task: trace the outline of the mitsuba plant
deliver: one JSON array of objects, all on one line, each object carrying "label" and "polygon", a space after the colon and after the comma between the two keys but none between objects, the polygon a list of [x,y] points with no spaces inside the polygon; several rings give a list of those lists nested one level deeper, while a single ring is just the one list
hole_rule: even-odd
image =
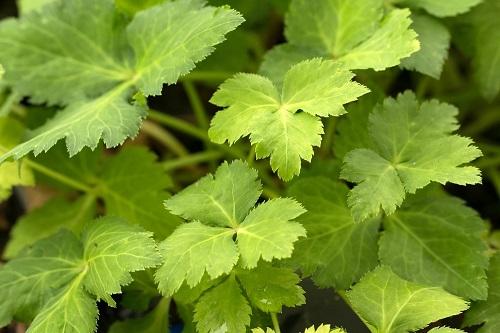
[{"label": "mitsuba plant", "polygon": [[[0,62],[2,66],[0,124],[0,199],[5,200],[12,195],[12,188],[39,185],[51,189],[42,203],[16,220],[2,255],[6,262],[0,267],[0,327],[24,322],[29,333],[158,332],[176,331],[174,319],[182,324],[183,332],[218,333],[280,333],[279,315],[285,307],[298,307],[308,301],[300,282],[308,277],[320,288],[334,288],[372,333],[400,333],[411,332],[456,333],[475,325],[479,333],[500,333],[500,257],[488,241],[489,227],[476,211],[446,191],[442,184],[470,185],[482,182],[477,160],[483,154],[476,144],[459,130],[459,109],[446,101],[425,98],[442,75],[449,78],[453,69],[444,67],[453,31],[467,27],[467,41],[458,40],[473,60],[473,82],[485,98],[492,102],[500,89],[499,3],[494,0],[326,0],[259,1],[145,0],[20,0],[20,16],[0,21]],[[184,88],[198,124],[151,108],[159,102],[163,86],[177,83]],[[250,28],[268,12],[280,13],[284,13],[284,41],[264,54],[262,38]],[[331,322],[302,328],[305,333],[346,333],[333,313]],[[195,82],[208,92],[219,83],[209,102],[218,108],[210,122]],[[407,89],[410,76],[421,81],[416,92]],[[407,82],[394,89],[394,78],[405,73]],[[174,100],[179,95],[169,88],[163,98]],[[18,189],[15,196],[30,201],[31,195]],[[465,312],[454,321],[440,321]],[[204,144],[193,145],[190,135]],[[105,304],[121,311],[107,311]]]}]

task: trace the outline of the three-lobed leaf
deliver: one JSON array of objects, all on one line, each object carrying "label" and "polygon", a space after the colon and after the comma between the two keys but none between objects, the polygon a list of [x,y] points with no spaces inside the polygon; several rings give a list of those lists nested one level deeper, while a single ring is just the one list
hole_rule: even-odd
[{"label": "three-lobed leaf", "polygon": [[320,145],[323,128],[319,117],[338,116],[346,112],[343,106],[369,91],[365,87],[352,81],[353,74],[334,62],[317,58],[298,63],[286,72],[281,90],[267,78],[253,74],[239,74],[223,83],[211,99],[212,104],[226,108],[218,112],[212,120],[209,135],[212,141],[219,143],[227,142],[231,144],[243,137],[249,136],[250,142],[254,145],[257,159],[270,157],[271,168],[284,180],[289,180],[300,172],[302,159],[310,161],[313,155],[313,147]]},{"label": "three-lobed leaf", "polygon": [[381,209],[388,215],[392,214],[402,203],[407,193],[413,193],[432,182],[444,184],[448,182],[462,185],[479,183],[481,181],[480,172],[475,166],[461,166],[482,155],[479,149],[474,146],[471,139],[452,134],[458,127],[456,119],[457,108],[434,100],[420,104],[413,93],[407,92],[394,99],[387,97],[382,106],[375,108],[369,117],[368,130],[372,143],[369,147],[354,149],[345,156],[341,174],[341,178],[357,184],[350,192],[348,199],[355,220],[361,221],[377,215]]}]

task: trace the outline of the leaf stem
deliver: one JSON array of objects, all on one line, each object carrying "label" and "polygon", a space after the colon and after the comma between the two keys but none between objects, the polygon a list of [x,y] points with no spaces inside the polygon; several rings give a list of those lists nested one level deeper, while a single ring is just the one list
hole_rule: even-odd
[{"label": "leaf stem", "polygon": [[145,120],[142,125],[142,130],[147,134],[162,144],[178,156],[188,156],[189,152],[182,144],[178,139],[169,132],[160,126],[153,122]]},{"label": "leaf stem", "polygon": [[185,91],[189,100],[191,107],[196,117],[197,121],[201,128],[207,130],[209,127],[209,120],[205,109],[203,105],[202,101],[196,88],[192,81],[183,81],[182,83]]},{"label": "leaf stem", "polygon": [[277,316],[277,314],[273,312],[270,313],[270,314],[273,325],[273,326],[275,333],[281,333],[279,324]]},{"label": "leaf stem", "polygon": [[208,71],[198,70],[188,74],[180,79],[182,81],[223,81],[233,76],[233,73],[229,72],[221,71]]},{"label": "leaf stem", "polygon": [[211,161],[216,160],[222,157],[223,153],[216,151],[205,151],[203,152],[197,153],[181,157],[177,159],[169,160],[162,162],[163,169],[167,171],[192,165],[197,163]]},{"label": "leaf stem", "polygon": [[19,163],[24,163],[32,169],[56,180],[75,189],[88,193],[93,193],[95,189],[83,183],[73,179],[55,171],[48,168],[40,164],[26,158]]},{"label": "leaf stem", "polygon": [[149,118],[171,128],[192,136],[197,138],[205,142],[209,142],[210,141],[207,133],[204,131],[194,126],[187,122],[180,119],[161,112],[149,109]]}]

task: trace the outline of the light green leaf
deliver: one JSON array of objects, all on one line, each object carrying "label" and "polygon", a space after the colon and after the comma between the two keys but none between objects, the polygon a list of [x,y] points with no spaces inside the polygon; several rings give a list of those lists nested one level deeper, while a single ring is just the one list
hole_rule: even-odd
[{"label": "light green leaf", "polygon": [[280,45],[266,56],[260,72],[267,74],[274,81],[279,82],[282,75],[295,63],[306,58],[319,57],[338,60],[344,64],[347,69],[369,69],[382,70],[399,64],[402,59],[408,57],[420,48],[414,31],[409,28],[411,23],[409,9],[396,9],[384,14],[383,1],[377,0],[317,0],[312,4],[306,0],[293,0],[286,18],[285,33],[288,43],[284,45]]},{"label": "light green leaf", "polygon": [[416,31],[421,46],[420,50],[409,57],[402,60],[401,66],[406,69],[414,70],[432,77],[438,79],[441,74],[445,59],[447,58],[450,41],[451,36],[447,28],[439,21],[425,15],[412,15],[412,28]]},{"label": "light green leaf", "polygon": [[238,248],[241,255],[242,265],[247,268],[251,268],[256,267],[261,256],[264,261],[270,261],[274,258],[278,259],[287,258],[291,256],[293,249],[293,245],[300,237],[304,237],[307,234],[301,224],[291,221],[305,212],[305,210],[300,204],[293,200],[288,198],[277,198],[259,205],[251,211],[237,230],[237,238]]},{"label": "light green leaf", "polygon": [[108,333],[163,333],[169,331],[169,320],[168,322],[169,315],[168,310],[169,312],[170,298],[162,298],[153,310],[144,316],[137,318],[133,318],[122,321],[115,321],[111,326]]},{"label": "light green leaf", "polygon": [[187,220],[199,220],[207,224],[216,226],[231,227],[241,223],[250,210],[255,204],[260,196],[262,185],[257,179],[258,175],[256,170],[250,168],[244,163],[238,160],[229,164],[225,162],[219,167],[214,175],[209,174],[165,202],[165,207],[173,214],[181,216]]},{"label": "light green leaf", "polygon": [[78,240],[74,235],[67,231],[60,231],[58,234],[38,242],[31,248],[26,249],[20,257],[0,267],[0,298],[3,302],[0,306],[0,328],[9,323],[16,314],[35,312],[51,294],[55,290],[63,286],[73,279],[80,271],[82,248]]},{"label": "light green leaf", "polygon": [[[175,232],[160,245],[161,252],[165,254],[165,262],[159,269],[155,277],[161,292],[168,297],[174,294],[185,281],[190,288],[199,284],[206,272],[212,280],[231,271],[240,257],[244,268],[255,268],[261,256],[264,261],[290,257],[293,249],[293,243],[305,234],[304,228],[292,220],[305,211],[299,204],[291,199],[282,198],[270,200],[256,207],[248,213],[248,209],[255,204],[262,185],[256,178],[256,172],[240,161],[235,161],[230,164],[224,163],[217,169],[215,177],[209,175],[188,187],[167,201],[166,205],[187,218],[195,220],[177,228]],[[208,202],[209,210],[218,210],[215,214],[205,213],[193,204],[185,205],[187,201],[204,204]],[[207,201],[207,194],[211,194],[211,199]]]},{"label": "light green leaf", "polygon": [[422,191],[407,200],[404,205],[393,214],[384,219],[384,232],[380,241],[380,256],[382,263],[390,265],[394,272],[402,277],[415,282],[428,285],[440,286],[456,295],[471,299],[485,299],[487,295],[486,270],[488,265],[487,246],[482,236],[486,233],[486,225],[479,217],[475,211],[465,206],[461,200],[441,194]]},{"label": "light green leaf", "polygon": [[315,283],[323,287],[334,287],[338,289],[347,289],[364,274],[376,266],[378,261],[377,251],[378,231],[380,223],[378,219],[373,219],[364,223],[355,223],[347,206],[347,199],[348,187],[325,177],[307,177],[302,179],[302,175],[288,190],[288,194],[294,197],[303,204],[308,211],[297,219],[307,229],[307,237],[297,241],[292,259],[293,263],[299,266],[304,274],[311,275]]},{"label": "light green leaf", "polygon": [[250,323],[250,316],[252,311],[245,298],[242,294],[241,289],[233,276],[229,276],[225,282],[205,293],[200,299],[195,307],[195,311],[194,320],[197,324],[197,331],[201,333],[231,332],[232,333],[246,333],[246,328]]},{"label": "light green leaf", "polygon": [[217,143],[233,143],[242,137],[250,136],[250,141],[255,147],[257,158],[271,157],[271,164],[273,171],[278,171],[278,176],[287,181],[300,172],[301,159],[310,161],[313,155],[313,146],[320,146],[323,130],[319,116],[340,115],[346,112],[343,105],[368,92],[366,88],[352,81],[353,74],[341,68],[336,62],[312,59],[300,63],[294,66],[286,73],[281,94],[271,81],[263,77],[252,74],[239,74],[223,83],[211,99],[212,104],[227,108],[219,111],[213,119],[209,131],[210,139]]},{"label": "light green leaf", "polygon": [[104,164],[102,172],[99,177],[98,187],[104,200],[107,214],[119,216],[131,223],[140,225],[149,231],[154,232],[156,239],[163,239],[172,233],[176,226],[180,224],[180,219],[172,215],[162,207],[162,202],[170,196],[165,189],[171,185],[171,180],[165,172],[154,154],[143,148],[133,147],[127,147],[118,154],[107,160]]},{"label": "light green leaf", "polygon": [[[329,325],[321,324],[317,329],[313,326],[310,327],[305,330],[304,333],[345,333],[347,332],[340,328],[335,328],[331,329]],[[275,331],[270,328],[267,328],[265,332],[262,328],[258,328],[256,329],[252,329],[252,333],[275,333]]]},{"label": "light green leaf", "polygon": [[51,332],[74,333],[94,332],[96,328],[98,311],[95,299],[85,290],[80,287],[80,279],[77,279],[52,297],[33,321],[26,332],[29,333],[47,333]]},{"label": "light green leaf", "polygon": [[120,292],[120,285],[131,281],[130,272],[157,265],[161,258],[152,239],[150,234],[135,226],[127,224],[117,218],[107,217],[90,223],[84,231],[80,242],[71,232],[63,230],[55,235],[37,242],[31,248],[27,248],[20,256],[0,268],[0,298],[8,301],[0,304],[0,325],[4,326],[16,315],[22,315],[22,319],[28,322],[34,317],[28,332],[90,333],[95,331],[97,313],[96,300],[105,299],[111,304],[115,304],[109,294]]},{"label": "light green leaf", "polygon": [[346,294],[355,312],[368,324],[372,332],[389,333],[404,333],[418,330],[437,320],[458,314],[468,308],[468,303],[458,297],[448,293],[437,287],[430,287],[412,283],[402,279],[395,274],[387,266],[380,266],[368,274]]},{"label": "light green leaf", "polygon": [[36,155],[49,150],[61,139],[65,139],[70,156],[75,155],[85,147],[96,148],[101,137],[108,148],[120,145],[126,138],[137,135],[142,119],[146,114],[145,109],[137,105],[130,105],[126,100],[124,93],[125,86],[120,86],[96,99],[73,103],[35,131],[30,139],[20,144],[0,157],[0,163],[9,159],[19,159],[30,152]]},{"label": "light green leaf", "polygon": [[160,95],[163,83],[172,84],[176,82],[180,76],[186,74],[194,68],[196,63],[202,60],[214,51],[214,46],[224,41],[224,35],[233,30],[244,21],[239,13],[228,8],[204,7],[204,2],[197,0],[186,0],[169,2],[138,13],[127,28],[127,35],[137,59],[135,66],[138,87],[146,95]]},{"label": "light green leaf", "polygon": [[497,333],[500,329],[500,253],[496,253],[491,259],[490,266],[488,273],[488,283],[489,287],[487,300],[479,302],[473,304],[470,310],[466,314],[465,321],[463,326],[468,326],[484,324],[477,332],[480,333]]},{"label": "light green leaf", "polygon": [[127,14],[132,15],[136,14],[136,13],[141,11],[159,4],[169,0],[143,0],[139,1],[131,0],[115,0],[115,4],[117,8]]},{"label": "light green leaf", "polygon": [[10,237],[4,252],[4,257],[9,259],[14,257],[25,247],[32,244],[41,239],[57,233],[59,229],[64,228],[68,229],[78,234],[82,229],[85,223],[93,218],[96,208],[95,197],[88,195],[73,202],[58,198],[48,201],[45,205],[23,216],[15,223],[11,232]]},{"label": "light green leaf", "polygon": [[304,290],[298,285],[300,278],[291,270],[287,268],[283,268],[273,267],[267,264],[262,264],[252,270],[242,270],[237,272],[237,276],[249,299],[252,305],[265,312],[281,313],[283,306],[291,307],[303,304],[305,303]]},{"label": "light green leaf", "polygon": [[438,327],[430,330],[429,333],[467,333],[461,330],[447,327]]},{"label": "light green leaf", "polygon": [[[0,165],[0,201],[2,201],[11,195],[11,191],[14,186],[33,186],[35,181],[31,169],[26,165],[13,162],[9,162]],[[4,153],[18,144],[21,140],[24,134],[24,128],[22,124],[15,120],[7,117],[0,117],[0,154]]]},{"label": "light green leaf", "polygon": [[442,17],[449,16],[453,16],[464,13],[468,11],[473,7],[480,3],[483,0],[454,0],[446,1],[424,0],[397,0],[396,3],[402,3],[400,4],[416,8],[421,8],[425,10],[429,13],[435,16]]},{"label": "light green leaf", "polygon": [[406,193],[412,193],[432,182],[444,184],[449,182],[461,185],[479,183],[481,179],[479,170],[471,166],[461,166],[481,156],[481,152],[475,147],[471,139],[452,134],[458,128],[456,117],[458,110],[452,106],[432,100],[421,104],[417,102],[414,93],[406,92],[395,99],[389,98],[385,100],[383,106],[376,108],[370,116],[368,130],[373,143],[373,149],[356,149],[345,155],[341,177],[357,184],[350,192],[348,202],[355,220],[360,221],[378,215],[381,208],[389,216],[403,201]]},{"label": "light green leaf", "polygon": [[23,16],[33,10],[38,10],[42,8],[46,5],[55,1],[57,0],[17,0],[17,4],[19,11]]},{"label": "light green leaf", "polygon": [[182,225],[175,230],[173,234],[160,244],[160,251],[165,254],[165,260],[162,266],[157,271],[155,278],[159,285],[159,290],[166,296],[171,296],[178,290],[185,280],[189,286],[193,287],[200,282],[206,271],[212,279],[224,274],[230,272],[238,260],[239,255],[235,244],[232,239],[234,233],[233,229],[206,226],[198,222],[193,222]]},{"label": "light green leaf", "polygon": [[121,292],[121,286],[129,283],[133,280],[129,273],[157,266],[161,260],[158,250],[150,232],[145,232],[142,228],[128,224],[120,219],[112,217],[106,217],[89,224],[82,234],[82,241],[84,249],[84,259],[86,263],[87,271],[83,282],[87,290],[96,295],[98,300],[103,299],[111,306],[116,305],[110,295]]},{"label": "light green leaf", "polygon": [[36,103],[63,104],[88,98],[95,98],[131,76],[131,71],[125,63],[121,55],[126,48],[123,26],[116,27],[116,22],[113,18],[115,12],[112,0],[70,0],[56,2],[43,7],[40,11],[33,12],[17,20],[6,20],[0,26],[0,61],[6,68],[5,80],[23,95],[30,96],[32,101]]}]

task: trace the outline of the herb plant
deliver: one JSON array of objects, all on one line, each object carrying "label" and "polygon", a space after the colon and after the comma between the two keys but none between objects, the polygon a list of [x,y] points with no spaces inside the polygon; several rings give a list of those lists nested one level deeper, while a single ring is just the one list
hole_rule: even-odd
[{"label": "herb plant", "polygon": [[[499,246],[500,146],[496,143],[500,121],[500,2],[493,0],[55,0],[17,0],[17,16],[0,20],[0,215],[2,262],[0,269],[0,325],[6,332],[53,333],[129,332],[270,333],[290,332],[331,333],[363,332],[382,333],[428,332],[433,333],[500,333],[500,259]],[[333,311],[317,322],[308,306],[318,296],[328,302],[333,289],[361,325],[354,326]],[[292,307],[302,315],[299,328],[290,324]],[[319,293],[309,294],[308,280]]]}]

